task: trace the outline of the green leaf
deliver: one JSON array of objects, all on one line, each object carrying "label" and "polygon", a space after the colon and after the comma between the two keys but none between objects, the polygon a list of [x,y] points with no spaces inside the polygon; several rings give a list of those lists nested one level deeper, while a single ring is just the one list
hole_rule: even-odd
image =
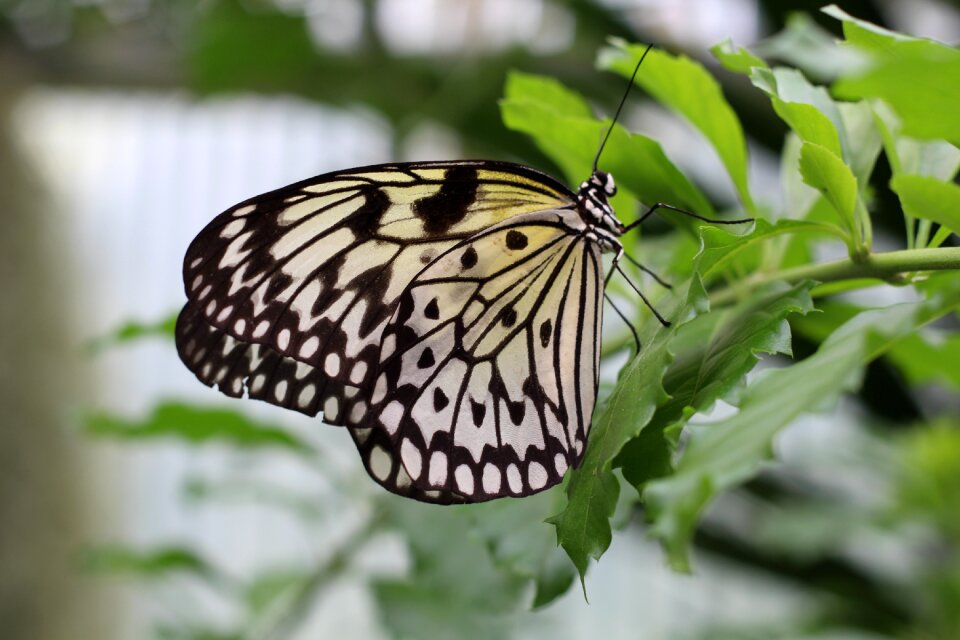
[{"label": "green leaf", "polygon": [[884,103],[876,101],[872,105],[877,126],[894,175],[904,174],[929,176],[945,181],[952,180],[960,168],[960,149],[946,141],[922,141],[903,135],[902,123],[897,115]]},{"label": "green leaf", "polygon": [[955,144],[960,144],[960,117],[955,106],[960,103],[960,83],[949,81],[960,76],[960,51],[936,41],[905,36],[893,33],[871,24],[851,17],[835,7],[827,7],[826,13],[843,21],[844,32],[849,42],[871,53],[874,61],[865,71],[854,73],[839,80],[834,86],[834,92],[843,99],[879,98],[889,103],[902,119],[904,134],[923,139],[945,139]]},{"label": "green leaf", "polygon": [[[583,99],[568,90],[561,96],[561,86],[547,79],[514,72],[508,77],[505,97],[500,104],[503,121],[508,128],[530,135],[542,151],[561,168],[569,184],[578,184],[590,175],[597,146],[608,125],[582,113],[578,105]],[[665,155],[659,143],[645,136],[629,133],[618,124],[613,131],[602,158],[602,167],[616,177],[618,184],[645,203],[666,202],[708,215],[715,215],[709,201],[697,187],[687,179]],[[543,86],[551,87],[540,93]]]},{"label": "green leaf", "polygon": [[314,574],[301,568],[288,568],[268,571],[259,574],[244,588],[243,597],[251,614],[255,617],[259,616],[273,608],[275,604],[303,590],[309,583]]},{"label": "green leaf", "polygon": [[880,27],[867,21],[856,18],[847,13],[836,5],[828,5],[820,10],[825,14],[842,21],[842,25],[844,36],[848,42],[864,49],[881,51],[902,42],[918,41],[918,39]]},{"label": "green leaf", "polygon": [[556,526],[557,542],[567,552],[580,574],[582,582],[591,558],[599,559],[609,546],[612,536],[610,521],[615,512],[619,495],[619,481],[612,471],[612,463],[625,444],[639,435],[655,412],[656,406],[666,400],[661,380],[672,358],[667,346],[671,337],[686,318],[705,306],[705,294],[698,278],[692,278],[678,308],[667,316],[677,318],[672,328],[658,331],[652,340],[646,339],[641,351],[623,370],[616,386],[606,404],[593,421],[587,449],[579,467],[568,474],[567,493],[568,501],[563,510],[547,521]]},{"label": "green leaf", "polygon": [[844,149],[849,146],[840,112],[837,106],[823,87],[815,87],[796,69],[776,68],[772,70],[757,68],[751,75],[752,83],[770,96],[776,112],[802,139],[825,147],[839,157],[844,157]]},{"label": "green leaf", "polygon": [[834,35],[819,25],[808,13],[791,13],[787,18],[786,25],[783,30],[759,42],[755,47],[760,56],[790,64],[819,79],[832,78],[863,66],[866,57],[859,51],[846,47],[839,46]]},{"label": "green leaf", "polygon": [[891,187],[898,194],[905,212],[911,216],[934,221],[951,229],[956,233],[960,233],[960,187],[956,183],[939,181],[935,178],[916,175],[899,175],[891,179]]},{"label": "green leaf", "polygon": [[792,286],[781,284],[774,285],[733,307],[699,316],[679,329],[670,344],[670,351],[676,355],[663,380],[663,384],[670,399],[658,407],[654,417],[638,438],[626,445],[615,464],[622,467],[625,478],[641,492],[648,481],[669,474],[675,432],[695,413],[708,410],[716,400],[726,398],[741,385],[744,377],[758,363],[760,354],[791,353],[790,328],[785,318],[792,314],[805,314],[814,308],[809,293],[812,283],[802,283]]},{"label": "green leaf", "polygon": [[192,444],[219,442],[243,448],[277,447],[301,453],[312,452],[311,447],[284,430],[255,422],[234,411],[214,409],[206,409],[173,402],[168,402],[156,406],[150,415],[140,420],[119,417],[111,414],[101,413],[86,416],[83,422],[84,431],[93,436],[135,441],[162,438],[176,439]]},{"label": "green leaf", "polygon": [[216,574],[206,561],[193,551],[185,547],[175,546],[165,547],[149,550],[136,550],[116,545],[104,545],[84,550],[80,559],[82,568],[86,571],[100,573],[135,575],[140,578],[156,579],[179,573],[192,574],[206,578]]},{"label": "green leaf", "polygon": [[511,71],[508,76],[505,92],[506,100],[529,100],[546,108],[560,116],[567,116],[580,118],[593,119],[593,113],[587,101],[579,94],[567,88],[555,78],[516,71]]},{"label": "green leaf", "polygon": [[464,629],[469,629],[472,638],[503,638],[513,615],[529,607],[530,578],[499,567],[488,546],[489,538],[475,528],[472,507],[437,507],[390,496],[384,499],[382,505],[388,522],[403,534],[412,560],[411,573],[407,578],[378,580],[373,585],[373,591],[384,623],[394,637],[428,640],[461,637]]},{"label": "green leaf", "polygon": [[823,194],[833,207],[847,231],[853,231],[857,223],[855,219],[855,210],[857,198],[857,182],[850,168],[835,154],[821,145],[806,142],[801,146],[800,159],[800,171],[805,183],[817,189]]},{"label": "green leaf", "polygon": [[487,502],[464,511],[470,517],[475,532],[483,538],[496,566],[500,569],[531,580],[535,588],[534,607],[545,606],[568,590],[574,580],[576,573],[565,553],[557,547],[555,533],[551,528],[543,526],[548,515],[557,511],[564,500],[561,489],[557,488],[520,500],[503,500]]},{"label": "green leaf", "polygon": [[762,59],[743,47],[737,47],[729,38],[709,49],[716,59],[727,69],[734,72],[749,75],[754,67],[767,68],[766,62]]},{"label": "green leaf", "polygon": [[[637,75],[636,83],[648,92],[659,102],[685,118],[704,135],[714,148],[731,178],[745,208],[751,212],[754,208],[748,185],[746,144],[740,121],[723,95],[720,85],[701,64],[685,56],[675,56],[655,48],[650,51],[644,63],[643,72]],[[629,78],[646,47],[614,39],[613,46],[601,49],[597,66],[614,71]]]},{"label": "green leaf", "polygon": [[89,352],[96,354],[112,346],[151,337],[157,337],[173,339],[178,314],[174,314],[152,323],[146,323],[131,321],[124,324],[105,335],[101,336],[90,341],[87,346]]},{"label": "green leaf", "polygon": [[744,391],[738,413],[730,418],[693,430],[674,474],[648,484],[645,495],[652,524],[651,532],[663,543],[673,567],[686,571],[689,567],[687,552],[698,518],[715,496],[753,477],[771,456],[774,436],[795,418],[807,412],[820,410],[834,403],[842,394],[858,388],[864,365],[888,350],[919,327],[957,308],[960,303],[960,282],[943,283],[943,289],[923,301],[867,311],[858,314],[835,331],[812,356],[787,368],[767,371]]},{"label": "green leaf", "polygon": [[775,237],[789,234],[806,235],[829,235],[844,238],[843,230],[833,225],[795,220],[781,220],[773,224],[759,218],[755,221],[753,230],[749,234],[738,233],[734,230],[715,226],[701,226],[703,246],[698,257],[698,269],[702,277],[706,280],[721,273],[741,257],[746,252],[758,249],[761,244]]}]

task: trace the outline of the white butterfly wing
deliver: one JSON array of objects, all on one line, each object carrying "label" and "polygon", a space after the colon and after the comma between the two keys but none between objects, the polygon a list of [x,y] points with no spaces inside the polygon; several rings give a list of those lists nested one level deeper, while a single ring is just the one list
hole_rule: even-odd
[{"label": "white butterfly wing", "polygon": [[598,246],[580,235],[584,225],[575,210],[569,208],[523,215],[486,230],[446,250],[407,286],[383,335],[378,373],[365,426],[386,431],[415,487],[454,494],[471,501],[533,494],[559,482],[567,468],[578,465],[585,447],[596,395],[603,288],[602,263]]}]

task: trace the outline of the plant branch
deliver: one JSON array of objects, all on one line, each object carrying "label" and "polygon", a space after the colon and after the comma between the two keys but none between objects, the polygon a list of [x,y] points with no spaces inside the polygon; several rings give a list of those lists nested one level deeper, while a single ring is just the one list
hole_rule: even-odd
[{"label": "plant branch", "polygon": [[710,302],[714,305],[720,305],[732,302],[747,291],[770,282],[782,280],[789,282],[797,282],[808,279],[823,282],[869,278],[883,280],[888,280],[902,274],[917,271],[950,270],[960,270],[960,247],[930,249],[912,249],[871,254],[859,262],[847,259],[826,263],[800,266],[770,273],[761,273],[711,293]]}]

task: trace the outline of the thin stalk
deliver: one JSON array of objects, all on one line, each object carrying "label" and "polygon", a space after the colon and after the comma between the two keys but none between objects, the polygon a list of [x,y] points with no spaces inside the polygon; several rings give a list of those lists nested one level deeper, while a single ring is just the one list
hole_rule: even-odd
[{"label": "thin stalk", "polygon": [[808,279],[823,282],[868,278],[884,280],[888,280],[900,274],[918,271],[960,270],[960,248],[956,247],[930,249],[912,249],[882,253],[870,254],[862,261],[847,259],[826,263],[800,266],[770,273],[761,273],[753,277],[716,291],[710,295],[711,305],[730,303],[747,291],[770,282],[782,280],[789,282],[797,282]]}]

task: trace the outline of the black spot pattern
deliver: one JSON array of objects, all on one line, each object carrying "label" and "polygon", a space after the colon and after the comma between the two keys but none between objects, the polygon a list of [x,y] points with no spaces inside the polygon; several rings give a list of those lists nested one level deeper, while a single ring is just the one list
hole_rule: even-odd
[{"label": "black spot pattern", "polygon": [[435,357],[433,351],[429,346],[423,350],[419,359],[418,358],[417,366],[422,369],[431,368],[435,363]]},{"label": "black spot pattern", "polygon": [[469,269],[475,266],[478,261],[478,256],[474,247],[470,247],[460,256],[461,264],[464,269]]},{"label": "black spot pattern", "polygon": [[413,207],[415,214],[424,220],[424,230],[430,235],[439,235],[447,232],[450,228],[464,219],[470,206],[476,201],[478,178],[476,169],[468,166],[454,166],[446,170],[441,188],[434,194],[415,201]]},{"label": "black spot pattern", "polygon": [[548,346],[552,333],[552,324],[550,319],[546,319],[541,325],[539,330],[539,334],[540,340],[542,347],[546,348]]},{"label": "black spot pattern", "polygon": [[521,401],[513,402],[515,401],[507,401],[508,412],[513,423],[519,425],[522,423],[526,407],[525,402]]},{"label": "black spot pattern", "polygon": [[438,412],[442,411],[449,403],[449,399],[443,391],[439,387],[435,387],[434,392],[433,403],[435,411]]},{"label": "black spot pattern", "polygon": [[472,417],[475,426],[479,427],[482,425],[486,410],[486,406],[471,399],[470,398]]},{"label": "black spot pattern", "polygon": [[515,250],[522,250],[528,245],[528,237],[523,233],[512,228],[506,235],[506,245],[508,249]]},{"label": "black spot pattern", "polygon": [[424,309],[424,316],[429,319],[433,320],[437,320],[439,316],[438,300],[435,298],[433,298]]},{"label": "black spot pattern", "polygon": [[506,327],[512,327],[516,322],[518,317],[516,310],[512,307],[508,307],[503,311],[502,318],[503,325]]}]

